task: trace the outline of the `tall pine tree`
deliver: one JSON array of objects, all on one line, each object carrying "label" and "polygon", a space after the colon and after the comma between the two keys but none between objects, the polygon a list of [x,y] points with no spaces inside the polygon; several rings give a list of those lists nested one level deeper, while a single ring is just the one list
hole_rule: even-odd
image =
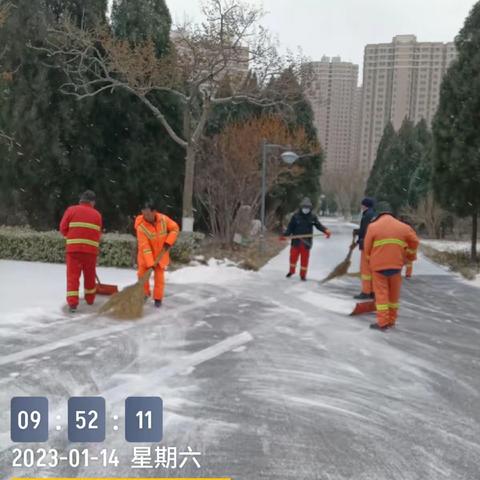
[{"label": "tall pine tree", "polygon": [[4,61],[8,69],[14,73],[8,87],[8,95],[2,105],[2,116],[20,147],[2,151],[1,160],[6,191],[2,196],[8,205],[8,211],[16,214],[3,215],[2,221],[17,223],[22,222],[38,228],[51,228],[55,226],[66,204],[83,189],[94,186],[96,161],[89,146],[99,140],[99,133],[90,119],[93,101],[80,105],[71,98],[65,97],[60,91],[60,86],[66,79],[59,69],[46,68],[44,55],[30,46],[43,46],[48,34],[48,28],[64,15],[70,14],[77,21],[87,25],[86,21],[105,21],[106,0],[62,1],[12,0],[13,7],[5,25],[0,32],[0,43],[7,45]]},{"label": "tall pine tree", "polygon": [[387,162],[388,160],[386,154],[387,151],[390,147],[396,135],[394,128],[390,121],[385,128],[381,141],[378,148],[376,158],[367,182],[366,194],[373,197],[376,197],[383,182],[383,178],[386,172]]},{"label": "tall pine tree", "polygon": [[170,38],[170,34],[172,22],[170,13],[164,0],[114,0],[112,11],[112,25],[115,35],[121,38],[127,38],[133,43],[140,43],[149,39],[153,39],[159,56],[163,54],[168,50]]},{"label": "tall pine tree", "polygon": [[432,141],[432,135],[425,120],[421,120],[415,128],[416,139],[421,147],[421,151],[419,155],[419,161],[411,176],[408,191],[408,204],[413,207],[416,208],[421,200],[426,197],[432,188]]},{"label": "tall pine tree", "polygon": [[437,198],[444,207],[461,217],[472,217],[471,254],[472,261],[477,259],[478,218],[480,207],[480,138],[479,123],[480,101],[480,1],[472,10],[455,42],[458,53],[458,58],[449,69],[442,83],[440,103],[433,127],[434,139],[434,165],[433,184]]}]

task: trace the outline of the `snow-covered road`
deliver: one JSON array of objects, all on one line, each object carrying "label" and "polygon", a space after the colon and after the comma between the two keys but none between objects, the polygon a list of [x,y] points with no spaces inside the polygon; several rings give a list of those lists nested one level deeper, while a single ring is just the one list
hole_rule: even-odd
[{"label": "snow-covered road", "polygon": [[[318,283],[345,255],[351,240],[351,226],[332,221],[333,238],[318,240],[313,250],[309,282],[283,278],[289,265],[287,249],[257,274],[212,262],[209,266],[189,267],[169,274],[166,304],[159,313],[148,307],[146,317],[139,322],[119,322],[86,314],[67,319],[61,312],[65,274],[63,266],[0,261],[0,348],[0,477],[22,476],[231,477],[236,480],[281,479],[324,480],[474,480],[479,477],[480,453],[480,346],[479,291],[422,258],[415,266],[415,277],[405,284],[398,329],[384,334],[367,329],[374,317],[352,318],[347,315],[354,305],[351,296],[358,291],[358,280],[347,278],[320,287]],[[88,445],[93,453],[103,448],[118,449],[123,466],[105,471],[102,467],[13,469],[9,425],[9,398],[16,396],[48,396],[50,403],[50,440],[45,446],[65,451],[73,446],[66,439],[66,409],[69,396],[100,395],[107,399],[107,440],[101,445]],[[123,400],[130,395],[162,396],[165,407],[164,445],[184,449],[188,446],[202,453],[200,471],[192,464],[181,470],[133,470],[129,467],[133,446],[123,440]],[[102,281],[127,285],[135,278],[130,270],[101,269]],[[120,416],[120,430],[113,431],[114,414]],[[357,257],[351,271],[357,271]]]}]

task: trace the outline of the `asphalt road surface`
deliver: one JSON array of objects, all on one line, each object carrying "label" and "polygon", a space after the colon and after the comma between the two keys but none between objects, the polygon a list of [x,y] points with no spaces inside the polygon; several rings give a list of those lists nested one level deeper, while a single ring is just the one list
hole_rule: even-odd
[{"label": "asphalt road surface", "polygon": [[[25,315],[9,309],[0,323],[0,446],[0,478],[28,476],[56,477],[230,477],[236,480],[282,479],[323,480],[475,480],[480,478],[480,291],[422,258],[415,266],[415,277],[404,284],[398,328],[385,333],[368,330],[374,316],[348,317],[354,304],[351,297],[360,289],[356,278],[345,278],[320,287],[318,282],[345,256],[351,237],[351,226],[332,222],[332,239],[319,239],[313,249],[308,283],[301,283],[297,277],[287,280],[288,252],[284,252],[259,273],[232,271],[229,281],[212,280],[176,283],[173,275],[164,307],[159,313],[148,307],[146,318],[136,322],[123,322],[80,315],[72,319],[33,308],[35,292],[31,293]],[[9,401],[15,396],[48,396],[50,403],[50,440],[45,444],[19,445],[23,448],[54,448],[65,454],[71,448],[88,448],[93,456],[103,449],[116,449],[121,461],[117,468],[90,467],[12,468],[13,449],[20,446],[10,442]],[[191,460],[181,469],[131,469],[134,446],[124,441],[123,401],[131,395],[162,396],[164,403],[164,446],[197,452],[200,468]],[[107,402],[107,438],[103,444],[69,445],[66,436],[66,407],[69,396],[103,395]],[[55,276],[64,276],[62,267],[42,266],[46,289]],[[26,285],[14,286],[15,267],[9,262],[9,292]],[[4,286],[7,264],[0,262],[0,277]],[[351,269],[357,272],[357,257]],[[31,266],[32,276],[39,267]]]}]

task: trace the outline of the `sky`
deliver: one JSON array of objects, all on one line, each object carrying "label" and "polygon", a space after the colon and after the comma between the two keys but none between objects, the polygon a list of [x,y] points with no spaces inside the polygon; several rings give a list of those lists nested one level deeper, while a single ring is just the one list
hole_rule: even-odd
[{"label": "sky", "polygon": [[[366,44],[390,42],[393,36],[401,34],[415,34],[419,41],[452,41],[463,25],[465,19],[476,0],[249,0],[262,6],[267,13],[263,22],[273,34],[277,36],[283,48],[294,50],[300,47],[305,55],[312,60],[320,60],[323,55],[331,56],[341,56],[343,60],[363,65],[363,51]],[[173,19],[180,22],[185,15],[194,20],[201,18],[200,13],[201,0],[167,0]]]}]

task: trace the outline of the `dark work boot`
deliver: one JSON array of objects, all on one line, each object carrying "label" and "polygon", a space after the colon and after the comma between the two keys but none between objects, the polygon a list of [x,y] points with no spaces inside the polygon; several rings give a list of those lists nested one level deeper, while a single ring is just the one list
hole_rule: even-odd
[{"label": "dark work boot", "polygon": [[354,296],[353,298],[357,300],[369,300],[374,298],[373,294],[369,294],[362,292],[359,294]]},{"label": "dark work boot", "polygon": [[290,272],[288,274],[287,272],[286,278],[290,278],[295,274],[291,272]]},{"label": "dark work boot", "polygon": [[156,300],[155,299],[154,304],[156,308],[160,308],[162,305],[162,300]]},{"label": "dark work boot", "polygon": [[69,313],[73,314],[74,312],[75,314],[77,310],[77,306],[71,306],[67,307],[69,308]]},{"label": "dark work boot", "polygon": [[301,281],[306,282],[307,280],[307,278],[303,276],[301,277]]},{"label": "dark work boot", "polygon": [[370,325],[370,329],[375,330],[381,331],[383,332],[389,329],[391,327],[389,326],[381,326],[377,323],[374,323]]}]

